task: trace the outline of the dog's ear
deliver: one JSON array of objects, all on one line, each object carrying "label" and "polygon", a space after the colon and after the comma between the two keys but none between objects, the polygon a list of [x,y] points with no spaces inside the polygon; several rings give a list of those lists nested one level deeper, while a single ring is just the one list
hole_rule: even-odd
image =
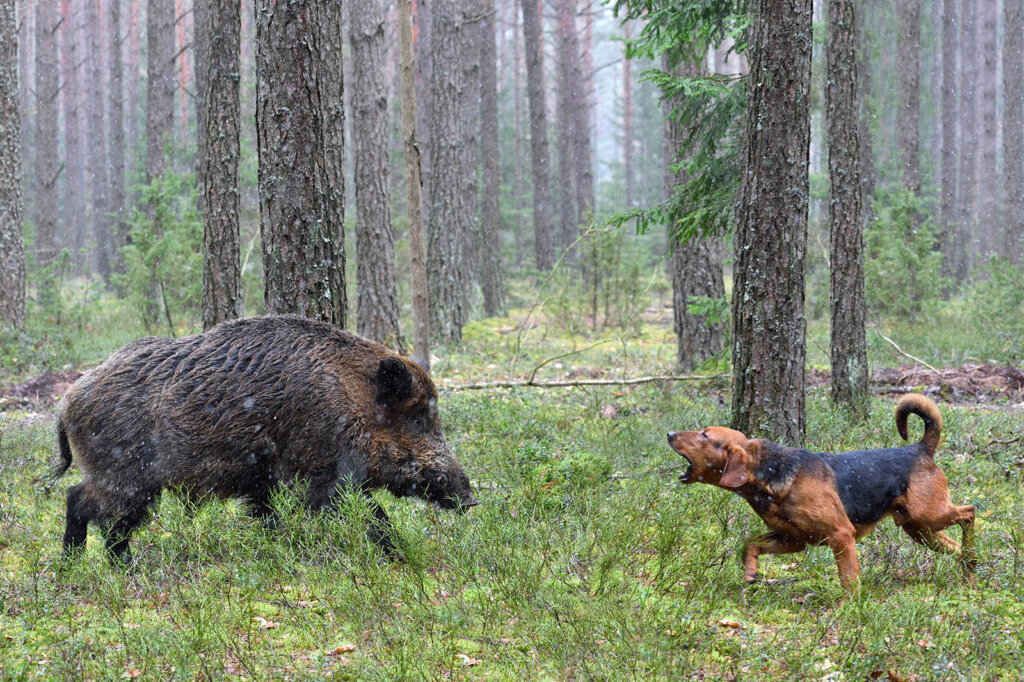
[{"label": "dog's ear", "polygon": [[729,443],[726,446],[726,462],[719,483],[722,487],[729,488],[738,488],[748,481],[747,465],[749,461],[749,455],[742,447]]}]

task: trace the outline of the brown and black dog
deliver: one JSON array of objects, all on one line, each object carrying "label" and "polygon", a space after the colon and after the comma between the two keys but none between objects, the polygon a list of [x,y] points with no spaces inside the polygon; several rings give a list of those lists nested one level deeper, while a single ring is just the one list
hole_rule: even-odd
[{"label": "brown and black dog", "polygon": [[[903,447],[855,451],[837,454],[812,452],[747,437],[741,432],[725,427],[708,427],[701,431],[668,432],[670,446],[691,464],[679,479],[684,483],[703,482],[730,490],[744,498],[772,531],[747,542],[744,553],[745,582],[757,580],[759,555],[801,552],[808,545],[828,545],[835,554],[841,583],[849,590],[857,586],[859,570],[855,541],[871,532],[887,515],[914,540],[933,550],[958,555],[968,582],[973,584],[975,560],[973,545],[974,506],[952,506],[945,476],[932,460],[941,436],[942,416],[933,402],[920,394],[907,394],[896,403],[895,420],[899,435],[906,441],[908,414],[916,414],[923,420],[925,430],[921,442]],[[955,523],[963,529],[963,547],[942,531]]]}]

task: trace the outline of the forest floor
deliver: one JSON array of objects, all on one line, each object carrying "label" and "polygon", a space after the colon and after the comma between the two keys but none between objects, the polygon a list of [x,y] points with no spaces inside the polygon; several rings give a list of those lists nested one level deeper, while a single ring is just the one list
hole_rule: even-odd
[{"label": "forest floor", "polygon": [[[665,431],[729,422],[729,375],[721,360],[693,372],[711,378],[611,386],[584,382],[670,374],[675,349],[664,325],[584,336],[504,319],[471,324],[459,349],[440,349],[434,363],[446,436],[472,480],[482,504],[462,517],[382,493],[378,498],[395,522],[408,561],[387,564],[365,540],[366,506],[359,498],[344,498],[338,517],[304,514],[293,491],[277,496],[283,520],[276,532],[265,531],[235,502],[212,501],[193,513],[177,495],[167,493],[132,541],[137,563],[129,574],[110,566],[92,529],[86,554],[70,567],[59,563],[65,489],[79,478],[74,469],[54,484],[46,476],[54,451],[52,420],[55,401],[81,370],[95,365],[121,341],[77,356],[81,361],[5,375],[0,408],[0,678],[5,679],[543,679],[1017,679],[1024,666],[1024,392],[1014,357],[944,337],[939,331],[883,330],[921,360],[913,365],[879,338],[872,345],[873,395],[870,416],[862,421],[830,405],[820,329],[810,329],[807,447],[835,451],[897,444],[891,409],[896,395],[914,389],[934,395],[944,415],[944,441],[937,456],[955,501],[978,506],[978,586],[965,586],[955,561],[916,546],[888,521],[858,544],[863,586],[856,596],[844,595],[827,547],[762,561],[763,583],[745,586],[738,556],[745,538],[765,530],[744,501],[715,487],[679,484],[680,460],[665,444]],[[579,381],[580,386],[464,389],[468,385],[530,378],[540,381]]]}]

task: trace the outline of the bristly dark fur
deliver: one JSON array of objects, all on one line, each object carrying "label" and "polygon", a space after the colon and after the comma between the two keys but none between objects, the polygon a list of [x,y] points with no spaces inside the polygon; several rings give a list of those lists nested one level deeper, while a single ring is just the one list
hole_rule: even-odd
[{"label": "bristly dark fur", "polygon": [[[69,490],[65,548],[69,553],[84,545],[87,523],[94,522],[106,531],[110,551],[126,559],[128,537],[165,487],[174,486],[204,496],[234,497],[247,500],[258,517],[271,518],[270,497],[274,487],[300,479],[308,482],[307,505],[313,509],[330,507],[339,483],[365,490],[383,487],[398,495],[418,495],[450,507],[475,505],[467,478],[445,442],[437,416],[435,387],[422,368],[380,345],[321,322],[295,316],[268,316],[227,322],[199,335],[179,339],[145,338],[128,345],[74,384],[61,404],[58,421],[59,474],[67,470],[74,452],[84,480]],[[383,529],[374,531],[385,550],[391,549]],[[377,519],[387,522],[382,510],[373,510]]]}]

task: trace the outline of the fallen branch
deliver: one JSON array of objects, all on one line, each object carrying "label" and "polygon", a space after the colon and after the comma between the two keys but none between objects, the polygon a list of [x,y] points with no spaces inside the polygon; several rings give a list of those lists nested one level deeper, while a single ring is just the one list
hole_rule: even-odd
[{"label": "fallen branch", "polygon": [[902,350],[894,341],[883,334],[876,329],[876,333],[883,339],[892,345],[899,353],[912,360],[924,366],[930,370],[935,372],[939,372],[939,370],[922,360]]},{"label": "fallen branch", "polygon": [[543,381],[516,379],[516,380],[443,385],[440,390],[481,390],[501,388],[529,387],[542,388],[629,385],[650,383],[662,381],[703,381],[729,376],[728,372],[710,375],[660,375],[619,379],[587,379]]}]

